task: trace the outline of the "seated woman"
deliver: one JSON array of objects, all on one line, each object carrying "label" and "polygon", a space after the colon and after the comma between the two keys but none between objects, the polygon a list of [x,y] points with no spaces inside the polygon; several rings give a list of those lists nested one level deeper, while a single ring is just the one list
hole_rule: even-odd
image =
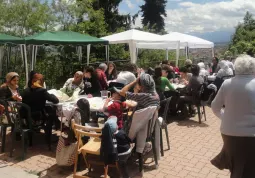
[{"label": "seated woman", "polygon": [[173,81],[173,80],[175,77],[175,71],[174,73],[173,68],[168,65],[162,65],[162,77],[166,77],[168,80]]},{"label": "seated woman", "polygon": [[194,110],[191,106],[194,104],[196,104],[198,97],[200,88],[204,82],[204,79],[200,76],[199,75],[200,69],[198,65],[192,65],[191,70],[192,76],[190,80],[188,85],[187,86],[186,91],[187,93],[183,96],[181,96],[179,101],[178,108],[179,109],[181,110],[183,115],[186,116],[188,116],[188,114],[185,108],[185,104],[188,104],[189,106],[189,110],[190,114],[194,114]]},{"label": "seated woman", "polygon": [[162,68],[159,66],[155,68],[155,72],[154,79],[156,86],[156,90],[160,98],[160,100],[164,100],[165,98],[164,93],[167,86],[170,91],[176,91],[169,81],[166,77],[162,77]]},{"label": "seated woman", "polygon": [[190,78],[191,80],[192,74],[190,73],[188,73],[188,69],[185,67],[181,67],[179,71],[180,71],[180,76],[179,83],[184,85],[188,85]]},{"label": "seated woman", "polygon": [[[30,76],[30,79],[28,83],[28,88],[25,89],[22,95],[22,102],[30,106],[32,115],[33,117],[33,114],[37,114],[38,113],[42,117],[37,119],[43,119],[44,114],[44,110],[46,102],[47,101],[49,101],[55,104],[57,104],[59,101],[57,97],[55,95],[49,94],[45,88],[43,88],[44,80],[44,78],[42,74],[32,72]],[[34,116],[33,119],[36,119]]]},{"label": "seated woman", "polygon": [[102,89],[100,84],[98,80],[97,74],[93,67],[89,67],[85,69],[83,74],[85,75],[83,75],[84,79],[83,77],[84,84],[84,88],[82,92],[79,94],[85,94],[91,96],[89,97],[95,96],[99,96],[101,95],[100,92]]},{"label": "seated woman", "polygon": [[218,72],[216,76],[216,78],[213,84],[216,85],[217,89],[219,90],[221,86],[224,81],[224,77],[234,76],[233,75],[233,70],[230,68],[229,67],[228,62],[224,60],[221,60],[218,65],[219,65],[220,70]]},{"label": "seated woman", "polygon": [[200,67],[200,71],[199,75],[204,78],[205,77],[209,75],[209,72],[204,68],[206,68],[204,62],[199,62],[198,65]]},{"label": "seated woman", "polygon": [[[132,100],[137,102],[137,110],[149,107],[150,106],[159,106],[159,97],[156,91],[155,87],[155,83],[152,77],[148,74],[142,74],[139,78],[127,85],[120,91],[120,95],[124,97],[128,100]],[[134,86],[137,93],[135,93],[127,92],[132,88],[134,88]]]},{"label": "seated woman", "polygon": [[14,72],[11,72],[6,75],[6,82],[0,89],[0,99],[6,100],[9,101],[22,101],[22,98],[19,93],[18,88],[19,76],[18,74]]},{"label": "seated woman", "polygon": [[60,90],[66,94],[70,97],[72,96],[75,91],[79,92],[84,88],[84,84],[82,80],[83,78],[83,72],[79,71],[77,71],[74,76],[74,78],[71,78],[66,81],[64,85]]},{"label": "seated woman", "polygon": [[117,71],[116,66],[113,62],[109,62],[108,65],[107,69],[105,73],[107,78],[107,81],[111,81],[116,79],[117,77]]}]

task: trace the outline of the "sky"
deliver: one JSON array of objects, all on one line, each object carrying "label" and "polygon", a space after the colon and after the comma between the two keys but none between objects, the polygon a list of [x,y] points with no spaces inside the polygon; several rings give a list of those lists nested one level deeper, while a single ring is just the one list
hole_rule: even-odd
[{"label": "sky", "polygon": [[[167,13],[167,17],[165,19],[165,28],[167,32],[175,31],[183,33],[195,34],[198,36],[203,36],[208,39],[209,38],[221,38],[226,35],[229,39],[233,32],[236,25],[241,22],[246,12],[246,11],[255,12],[255,0],[167,0],[167,5],[166,9]],[[145,0],[123,0],[119,7],[119,12],[123,14],[127,13],[134,14],[140,10],[139,6],[143,4]],[[136,21],[134,27],[141,27],[141,16],[139,16]]]}]

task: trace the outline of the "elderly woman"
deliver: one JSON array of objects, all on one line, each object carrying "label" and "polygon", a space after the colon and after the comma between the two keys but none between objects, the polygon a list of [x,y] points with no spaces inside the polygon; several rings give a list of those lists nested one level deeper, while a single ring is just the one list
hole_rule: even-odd
[{"label": "elderly woman", "polygon": [[199,75],[204,78],[205,77],[209,75],[209,72],[204,68],[206,68],[204,62],[200,62],[196,65],[198,65],[200,69],[200,71]]},{"label": "elderly woman", "polygon": [[1,85],[0,92],[0,99],[2,99],[12,101],[22,101],[22,98],[19,93],[18,89],[19,75],[15,72],[11,72],[6,75],[6,82],[2,87]]},{"label": "elderly woman", "polygon": [[220,78],[233,75],[233,70],[230,68],[229,67],[228,62],[224,60],[221,60],[219,63],[219,67],[220,69],[217,74],[216,77]]},{"label": "elderly woman", "polygon": [[78,92],[84,88],[83,77],[83,72],[79,71],[77,71],[74,76],[74,78],[71,78],[66,81],[62,89],[60,90],[65,93],[69,96],[71,97],[75,91],[79,90]]},{"label": "elderly woman", "polygon": [[255,177],[255,171],[254,167],[255,161],[255,112],[254,108],[255,104],[255,80],[254,76],[255,72],[255,59],[247,55],[244,55],[237,58],[234,65],[236,73],[236,77],[225,80],[212,104],[212,110],[217,117],[221,119],[221,125],[220,129],[224,144],[221,153],[211,161],[213,165],[220,169],[229,169],[231,173],[231,178],[250,178]]},{"label": "elderly woman", "polygon": [[[126,99],[135,101],[138,103],[137,108],[137,109],[141,109],[154,105],[159,106],[159,97],[156,91],[155,87],[155,83],[152,77],[148,74],[142,74],[139,78],[127,85],[120,91],[120,95],[124,97],[126,97]],[[127,91],[134,87],[137,91],[137,93],[132,93]]]},{"label": "elderly woman", "polygon": [[229,67],[228,62],[224,60],[220,61],[218,65],[219,65],[220,70],[218,72],[216,76],[216,78],[213,84],[217,87],[218,91],[224,81],[224,77],[228,77],[233,75],[233,70],[230,68]]}]

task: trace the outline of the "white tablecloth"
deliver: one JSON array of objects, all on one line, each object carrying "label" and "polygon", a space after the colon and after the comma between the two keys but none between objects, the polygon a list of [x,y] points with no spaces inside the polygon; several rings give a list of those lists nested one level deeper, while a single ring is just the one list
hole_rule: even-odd
[{"label": "white tablecloth", "polygon": [[[57,103],[59,104],[54,104],[49,102],[46,104],[53,105],[54,105],[58,107],[57,112],[58,117],[59,115],[59,120],[64,124],[67,126],[69,126],[69,121],[74,115],[76,116],[75,110],[76,108],[76,104],[78,100],[84,98],[88,100],[90,104],[90,111],[102,111],[105,101],[100,97],[87,98],[87,96],[83,95],[85,96],[79,96],[79,98],[74,101],[63,102]],[[62,131],[62,128],[61,129]]]},{"label": "white tablecloth", "polygon": [[59,104],[54,104],[49,102],[46,104],[49,104],[61,107],[63,108],[64,107],[71,107],[71,106],[75,107],[75,105],[79,99],[80,99],[84,98],[88,100],[90,104],[90,110],[93,111],[101,111],[103,108],[105,100],[104,100],[100,97],[87,98],[87,96],[83,95],[85,96],[79,96],[79,98],[74,101],[63,102],[57,103]]},{"label": "white tablecloth", "polygon": [[208,81],[215,81],[216,77],[216,75],[210,75],[212,76],[208,76]]},{"label": "white tablecloth", "polygon": [[[175,90],[178,89],[186,88],[185,87],[185,85],[181,84],[177,84],[173,83],[171,85],[173,86]],[[166,86],[165,91],[169,91],[169,88],[167,87]]]}]

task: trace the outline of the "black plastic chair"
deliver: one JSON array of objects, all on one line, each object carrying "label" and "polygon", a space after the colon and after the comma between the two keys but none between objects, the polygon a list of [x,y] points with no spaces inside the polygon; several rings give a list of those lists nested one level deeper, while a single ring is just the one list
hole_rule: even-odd
[{"label": "black plastic chair", "polygon": [[161,155],[164,156],[163,141],[163,136],[162,132],[163,128],[165,130],[166,138],[167,142],[168,150],[170,150],[170,143],[168,133],[167,126],[167,122],[168,112],[170,104],[172,97],[170,97],[165,100],[161,102],[164,103],[165,106],[163,115],[162,116],[163,119],[160,130],[160,141]]},{"label": "black plastic chair", "polygon": [[12,127],[12,131],[13,130],[13,126],[14,126],[13,122],[10,117],[8,111],[8,103],[6,101],[2,100],[0,100],[0,104],[4,106],[5,107],[5,111],[3,113],[2,117],[6,117],[7,121],[7,123],[2,123],[0,124],[1,130],[1,136],[2,140],[1,153],[4,153],[5,151],[6,134],[6,132],[8,127]]},{"label": "black plastic chair", "polygon": [[[10,110],[8,111],[7,112],[13,122],[14,120],[14,128],[12,134],[12,140],[10,153],[10,157],[12,157],[13,154],[14,144],[16,137],[17,134],[21,134],[22,142],[22,158],[25,159],[27,147],[27,141],[28,139],[31,145],[32,137],[32,124],[31,111],[29,106],[23,103],[17,102],[8,102]],[[26,114],[26,116],[23,116],[24,111]]]},{"label": "black plastic chair", "polygon": [[[205,107],[207,104],[207,102],[206,101],[202,101],[202,99],[201,98],[206,86],[203,84],[202,84],[199,90],[199,95],[197,99],[196,100],[195,107],[196,105],[199,119],[199,124],[201,124],[202,120],[202,119],[203,114],[206,122],[206,114]],[[202,111],[201,113],[201,109],[202,107]]]}]

